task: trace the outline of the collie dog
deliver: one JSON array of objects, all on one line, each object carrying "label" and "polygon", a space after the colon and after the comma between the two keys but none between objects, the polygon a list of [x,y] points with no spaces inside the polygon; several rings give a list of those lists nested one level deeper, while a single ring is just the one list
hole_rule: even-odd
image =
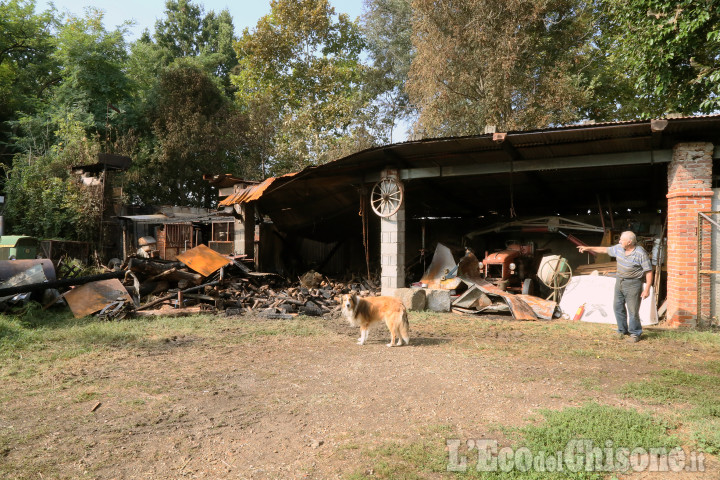
[{"label": "collie dog", "polygon": [[354,326],[361,326],[361,335],[356,343],[363,346],[367,339],[370,326],[377,322],[384,321],[390,332],[391,340],[387,347],[401,346],[403,341],[407,346],[409,342],[409,324],[406,310],[402,302],[398,298],[384,296],[360,298],[355,294],[347,294],[342,296],[342,312],[346,319]]}]

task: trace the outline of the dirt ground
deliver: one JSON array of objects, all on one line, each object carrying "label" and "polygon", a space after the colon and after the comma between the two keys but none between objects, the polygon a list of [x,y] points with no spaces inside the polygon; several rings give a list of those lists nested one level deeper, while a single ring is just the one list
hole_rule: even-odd
[{"label": "dirt ground", "polygon": [[[662,413],[664,407],[648,405],[616,393],[622,384],[643,379],[648,372],[670,367],[692,369],[697,361],[720,360],[718,344],[690,343],[683,339],[650,332],[647,339],[635,345],[611,339],[611,326],[572,323],[563,321],[523,323],[497,317],[474,317],[426,313],[411,315],[411,345],[387,349],[387,332],[376,328],[365,347],[354,344],[359,332],[338,317],[300,320],[308,323],[285,330],[282,321],[244,317],[204,320],[212,326],[161,330],[136,342],[71,354],[59,353],[30,372],[7,364],[0,396],[0,470],[9,478],[172,479],[179,478],[340,478],[373,476],[375,460],[369,453],[383,445],[412,443],[430,435],[444,446],[444,437],[503,439],[503,427],[524,426],[541,409],[561,409],[590,401]],[[628,478],[718,478],[718,461],[708,454],[705,474],[636,474]],[[450,474],[418,472],[416,478],[440,478]],[[26,352],[28,362],[43,352]]]}]

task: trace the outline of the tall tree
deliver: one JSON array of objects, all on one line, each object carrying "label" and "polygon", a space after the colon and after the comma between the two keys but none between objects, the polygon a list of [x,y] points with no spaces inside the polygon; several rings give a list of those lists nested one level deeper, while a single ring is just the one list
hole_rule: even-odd
[{"label": "tall tree", "polygon": [[197,56],[203,48],[202,18],[204,11],[202,5],[198,5],[188,0],[167,0],[165,4],[165,18],[157,20],[155,26],[155,39],[159,46],[169,49],[175,57]]},{"label": "tall tree", "polygon": [[621,70],[626,71],[634,86],[632,94],[619,97],[614,100],[636,115],[644,117],[675,112],[686,114],[715,112],[720,106],[720,5],[719,0],[606,0],[602,16],[616,27],[604,32],[604,36],[611,42],[612,52]]},{"label": "tall tree", "polygon": [[83,185],[78,177],[70,174],[69,166],[94,162],[101,145],[93,136],[88,137],[84,110],[67,110],[63,116],[49,120],[39,116],[24,116],[18,124],[17,148],[22,151],[14,156],[5,186],[7,201],[4,212],[10,231],[15,234],[33,235],[43,238],[62,238],[73,240],[92,241],[100,218],[102,202],[102,191],[97,187]]},{"label": "tall tree", "polygon": [[255,159],[276,174],[298,169],[310,164],[321,163],[355,148],[364,148],[374,141],[369,131],[373,113],[370,103],[371,93],[365,88],[368,68],[361,63],[360,55],[365,45],[358,26],[344,14],[337,15],[327,0],[272,0],[271,13],[260,19],[252,31],[246,29],[236,45],[239,62],[238,73],[231,78],[238,90],[236,96],[237,102],[257,123],[250,128],[269,135],[270,140],[256,143],[252,152]]},{"label": "tall tree", "polygon": [[189,0],[166,0],[165,18],[156,21],[154,39],[158,47],[168,52],[172,58],[196,57],[200,59],[207,70],[220,78],[227,89],[230,85],[229,76],[230,72],[237,63],[237,58],[233,46],[235,40],[232,16],[226,8],[217,14],[212,10],[206,13],[201,4],[196,4]]},{"label": "tall tree", "polygon": [[201,180],[203,174],[217,174],[243,171],[243,166],[240,161],[240,154],[245,144],[245,120],[209,75],[199,67],[188,60],[163,71],[153,96],[155,100],[147,115],[152,125],[153,141],[140,145],[148,150],[136,154],[136,161],[129,175],[131,193],[138,203],[188,205],[204,207],[213,207],[216,198],[209,185]]},{"label": "tall tree", "polygon": [[102,26],[102,13],[89,9],[84,17],[69,16],[57,29],[51,50],[46,53],[52,65],[57,65],[56,76],[42,95],[37,95],[32,109],[24,112],[16,112],[17,119],[11,122],[14,130],[13,146],[16,151],[5,185],[7,200],[5,211],[12,231],[44,237],[60,237],[78,240],[91,240],[100,215],[101,196],[97,190],[86,186],[77,178],[69,174],[69,166],[94,162],[101,147],[101,139],[112,119],[108,114],[109,105],[118,104],[128,96],[128,82],[123,71],[126,54],[122,28],[109,32]]},{"label": "tall tree", "polygon": [[364,0],[365,12],[362,18],[362,30],[368,45],[369,55],[374,67],[371,83],[377,90],[375,102],[380,106],[381,124],[388,133],[384,136],[392,143],[394,130],[397,123],[410,121],[417,113],[410,103],[405,87],[414,53],[412,42],[412,10],[410,0]]},{"label": "tall tree", "polygon": [[103,13],[99,10],[87,8],[85,17],[69,16],[57,35],[57,48],[52,55],[62,67],[60,72],[61,82],[54,92],[54,97],[50,108],[66,109],[71,108],[79,108],[87,114],[87,123],[100,131],[104,130],[113,112],[112,106],[125,101],[128,97],[130,86],[125,71],[125,63],[127,59],[126,45],[124,39],[125,25],[108,32],[103,25]]},{"label": "tall tree", "polygon": [[591,10],[582,0],[463,0],[440,2],[429,0],[413,0],[415,58],[411,68],[408,89],[411,99],[421,110],[416,130],[422,135],[460,135],[482,133],[486,125],[494,125],[501,130],[528,129],[569,122],[578,118],[580,109],[589,99],[578,70],[583,66],[582,49],[590,32]]},{"label": "tall tree", "polygon": [[32,114],[38,106],[40,100],[58,78],[58,65],[50,56],[55,45],[51,34],[56,22],[52,9],[36,15],[34,1],[11,0],[0,3],[0,79],[0,163],[10,163],[10,159],[15,152],[11,139],[12,135],[11,123],[18,119],[19,113]]}]

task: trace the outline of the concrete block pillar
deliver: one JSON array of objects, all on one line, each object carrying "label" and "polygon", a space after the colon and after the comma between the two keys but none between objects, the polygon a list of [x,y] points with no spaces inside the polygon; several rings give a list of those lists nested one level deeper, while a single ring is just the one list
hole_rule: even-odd
[{"label": "concrete block pillar", "polygon": [[[711,189],[713,144],[704,142],[677,144],[673,150],[673,157],[668,169],[668,215],[667,300],[668,304],[667,313],[668,323],[672,326],[684,326],[691,327],[697,325],[698,309],[697,297],[698,291],[697,257],[698,241],[698,212],[710,211],[713,193]],[[700,247],[710,249],[710,231],[709,226],[707,232],[703,231],[703,237],[709,245]],[[709,298],[702,301],[709,309]],[[710,288],[702,288],[707,292]]]},{"label": "concrete block pillar", "polygon": [[254,258],[255,222],[254,206],[246,204],[237,204],[234,206],[236,214],[234,229],[235,229],[234,242],[234,250],[236,254],[249,256],[250,258]]},{"label": "concrete block pillar", "polygon": [[381,217],[381,295],[393,296],[396,290],[405,287],[405,232],[406,228],[405,207],[404,200],[396,213],[388,217]]}]

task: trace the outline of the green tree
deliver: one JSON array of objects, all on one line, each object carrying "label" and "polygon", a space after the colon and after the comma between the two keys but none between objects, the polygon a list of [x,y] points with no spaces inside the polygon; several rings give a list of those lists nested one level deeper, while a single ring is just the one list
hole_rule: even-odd
[{"label": "green tree", "polygon": [[70,16],[59,26],[43,54],[49,59],[43,65],[56,65],[55,76],[47,89],[35,97],[31,108],[14,111],[15,118],[8,122],[13,130],[12,142],[15,153],[5,184],[6,202],[5,213],[12,231],[44,237],[57,237],[78,240],[93,240],[93,232],[97,231],[102,203],[99,187],[86,185],[76,176],[70,174],[70,166],[94,162],[101,149],[101,138],[107,140],[107,126],[114,120],[108,113],[110,104],[119,104],[127,98],[128,82],[123,70],[126,54],[122,27],[108,33],[102,25],[102,13],[89,9],[85,17]]},{"label": "green tree", "polygon": [[614,64],[619,65],[615,70],[625,71],[634,89],[631,94],[619,95],[614,100],[632,114],[645,117],[677,112],[688,115],[696,113],[708,113],[716,111],[720,104],[720,0],[605,0],[605,9],[600,12],[605,21],[612,23],[613,27],[603,32],[603,37],[608,41]]},{"label": "green tree", "polygon": [[85,112],[69,111],[65,116],[54,121],[55,131],[48,131],[49,121],[37,116],[25,116],[18,123],[19,136],[17,145],[22,152],[15,155],[6,181],[5,190],[7,201],[4,212],[12,233],[30,235],[46,238],[63,238],[71,240],[93,241],[99,222],[102,204],[101,187],[84,185],[79,177],[70,174],[69,166],[94,162],[101,145],[96,139],[86,136],[86,124],[80,119]]},{"label": "green tree", "polygon": [[412,42],[412,10],[410,0],[364,0],[365,12],[362,18],[362,30],[368,45],[369,56],[374,68],[370,83],[377,89],[375,102],[380,106],[381,125],[387,133],[383,136],[393,142],[393,131],[397,123],[401,121],[407,122],[416,116],[416,111],[410,103],[405,87],[414,54]]},{"label": "green tree", "polygon": [[34,1],[11,0],[0,3],[0,162],[9,163],[15,149],[11,141],[12,133],[11,124],[18,119],[18,112],[29,114],[35,111],[41,99],[57,79],[58,66],[51,56],[54,46],[52,30],[56,22],[52,9],[36,15]]},{"label": "green tree", "polygon": [[130,86],[124,70],[127,59],[126,45],[124,39],[125,27],[119,27],[109,33],[102,24],[103,14],[98,9],[87,9],[85,17],[69,16],[57,34],[57,48],[52,55],[62,67],[60,72],[61,82],[54,90],[52,101],[48,108],[58,108],[62,110],[79,107],[87,116],[86,122],[97,130],[103,131],[114,111],[111,107],[127,100]]},{"label": "green tree", "polygon": [[263,175],[269,171],[277,174],[324,162],[333,158],[373,144],[374,138],[371,133],[375,113],[370,103],[373,93],[366,88],[369,68],[362,64],[360,55],[365,46],[359,27],[344,14],[337,15],[327,0],[272,0],[270,14],[260,19],[252,31],[246,29],[236,45],[239,64],[232,81],[237,88],[236,100],[252,121],[251,130],[268,135],[266,140],[252,143],[250,154],[256,163],[263,165]]},{"label": "green tree", "polygon": [[592,10],[590,5],[580,0],[470,0],[439,2],[428,0],[412,0],[414,30],[413,41],[416,51],[407,88],[411,99],[421,111],[416,129],[422,136],[478,134],[483,132],[486,125],[493,125],[504,131],[543,127],[575,121],[590,98],[580,70],[585,66],[583,48],[591,32]]},{"label": "green tree", "polygon": [[584,59],[582,70],[584,81],[590,93],[591,100],[581,110],[581,117],[599,121],[629,120],[639,118],[649,107],[645,101],[641,101],[637,93],[634,81],[624,64],[623,58],[618,49],[618,42],[622,29],[612,16],[607,15],[607,7],[603,0],[595,0],[593,8],[593,21],[590,26],[590,34],[581,50],[580,57]]},{"label": "green tree", "polygon": [[165,6],[165,18],[156,21],[154,38],[158,45],[168,49],[175,58],[200,55],[203,45],[202,19],[203,7],[187,0],[167,0]]},{"label": "green tree", "polygon": [[245,143],[246,126],[244,117],[227,98],[213,79],[201,68],[190,60],[164,70],[152,96],[154,101],[147,112],[153,135],[135,144],[135,163],[128,177],[130,181],[129,189],[136,202],[147,204],[167,204],[209,207],[214,206],[216,197],[209,185],[201,180],[203,174],[218,174],[244,171],[241,156]]},{"label": "green tree", "polygon": [[158,20],[155,25],[155,32],[153,37],[158,47],[166,51],[173,58],[198,57],[208,72],[212,73],[220,78],[227,89],[230,85],[229,76],[231,71],[237,64],[237,57],[232,44],[236,41],[232,17],[227,9],[222,10],[218,15],[213,11],[205,12],[203,7],[188,0],[166,0],[165,18]]},{"label": "green tree", "polygon": [[187,0],[167,0],[164,18],[157,20],[153,34],[146,30],[138,40],[131,45],[127,73],[135,88],[133,103],[123,115],[123,129],[114,145],[115,151],[134,157],[134,166],[129,174],[131,199],[138,204],[168,204],[213,206],[215,201],[208,185],[200,180],[204,173],[242,173],[249,170],[251,176],[256,173],[240,160],[246,149],[246,118],[233,106],[229,76],[237,61],[233,45],[235,38],[232,18],[227,9],[217,14],[213,11],[205,12],[202,6]]}]

